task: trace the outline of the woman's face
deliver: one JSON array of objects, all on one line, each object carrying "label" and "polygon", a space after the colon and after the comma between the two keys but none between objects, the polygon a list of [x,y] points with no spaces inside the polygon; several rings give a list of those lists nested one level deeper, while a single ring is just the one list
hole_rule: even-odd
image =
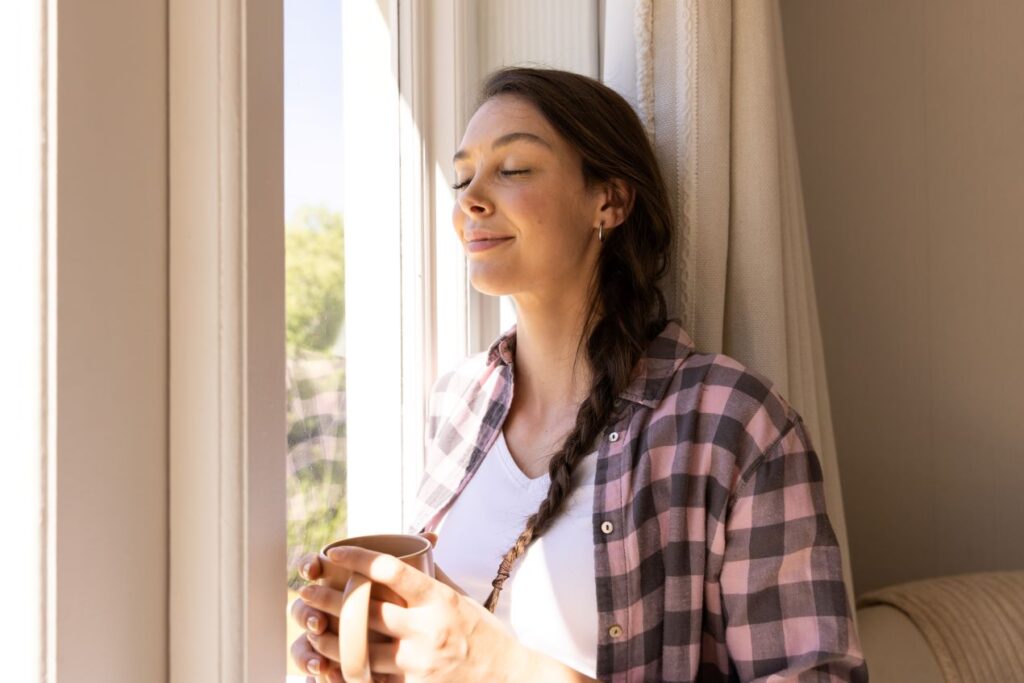
[{"label": "woman's face", "polygon": [[[584,294],[600,250],[596,227],[601,219],[604,191],[584,189],[581,156],[565,142],[529,102],[505,93],[491,98],[476,111],[467,127],[454,162],[458,198],[453,210],[453,225],[467,256],[471,281],[476,290],[492,295],[532,295],[544,302]],[[476,250],[470,242],[484,236],[502,238],[485,249]]]}]

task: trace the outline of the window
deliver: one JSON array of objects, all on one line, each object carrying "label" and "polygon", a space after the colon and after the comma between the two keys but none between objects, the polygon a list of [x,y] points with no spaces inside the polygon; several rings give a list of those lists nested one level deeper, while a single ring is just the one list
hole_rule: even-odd
[{"label": "window", "polygon": [[304,580],[297,574],[300,556],[347,534],[346,459],[344,190],[342,179],[341,42],[341,9],[337,0],[286,0],[284,7],[285,274],[286,404],[287,450],[286,454],[288,598],[285,613],[287,639],[284,650],[288,659],[288,681],[306,681],[306,676],[287,656],[291,643],[303,633],[287,612]]}]

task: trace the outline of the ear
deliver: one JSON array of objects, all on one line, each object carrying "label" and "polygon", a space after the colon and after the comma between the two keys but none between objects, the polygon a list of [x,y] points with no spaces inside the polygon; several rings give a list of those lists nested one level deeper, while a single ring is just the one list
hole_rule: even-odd
[{"label": "ear", "polygon": [[635,196],[634,190],[624,179],[614,178],[603,184],[601,191],[601,204],[596,215],[594,223],[595,228],[602,220],[606,230],[617,227],[623,223],[629,215],[633,207]]}]

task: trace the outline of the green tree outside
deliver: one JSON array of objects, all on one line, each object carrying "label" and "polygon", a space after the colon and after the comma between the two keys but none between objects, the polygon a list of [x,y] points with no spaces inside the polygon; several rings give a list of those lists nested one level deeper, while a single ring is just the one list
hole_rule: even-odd
[{"label": "green tree outside", "polygon": [[286,340],[289,356],[298,351],[327,352],[335,342],[345,314],[344,286],[344,232],[341,214],[320,206],[309,207],[303,206],[286,225]]},{"label": "green tree outside", "polygon": [[286,316],[288,436],[287,469],[288,525],[288,585],[294,590],[306,583],[298,574],[298,559],[304,554],[346,534],[346,488],[345,359],[332,353],[344,320],[344,233],[342,215],[321,206],[303,206],[286,224]]}]

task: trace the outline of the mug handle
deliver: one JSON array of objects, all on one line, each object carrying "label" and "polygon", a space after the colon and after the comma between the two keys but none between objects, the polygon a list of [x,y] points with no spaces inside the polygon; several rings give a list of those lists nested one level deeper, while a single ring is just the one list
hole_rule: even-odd
[{"label": "mug handle", "polygon": [[345,683],[373,683],[369,664],[368,641],[368,611],[372,583],[369,578],[353,572],[346,585],[339,616],[339,634],[351,634],[340,646],[340,667]]}]

